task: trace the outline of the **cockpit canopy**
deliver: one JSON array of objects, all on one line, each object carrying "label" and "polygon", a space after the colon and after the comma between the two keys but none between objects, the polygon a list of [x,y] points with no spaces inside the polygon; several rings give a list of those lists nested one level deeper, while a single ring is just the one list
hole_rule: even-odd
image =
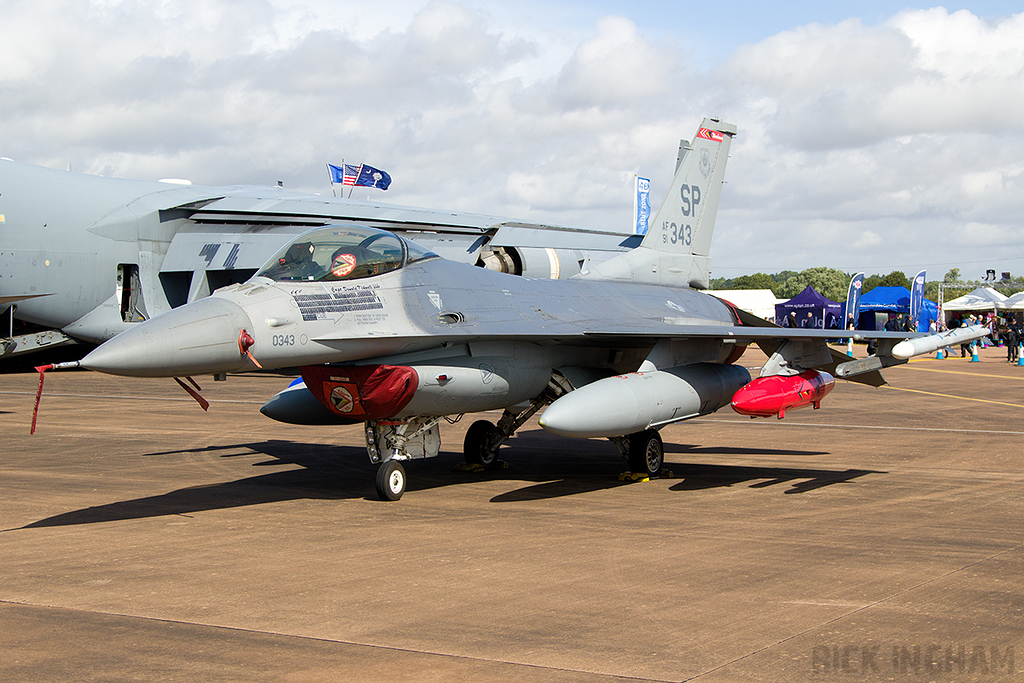
[{"label": "cockpit canopy", "polygon": [[354,280],[373,276],[399,269],[410,263],[438,256],[424,248],[387,231],[361,226],[328,226],[302,234],[281,250],[257,275],[279,281],[323,281]]}]

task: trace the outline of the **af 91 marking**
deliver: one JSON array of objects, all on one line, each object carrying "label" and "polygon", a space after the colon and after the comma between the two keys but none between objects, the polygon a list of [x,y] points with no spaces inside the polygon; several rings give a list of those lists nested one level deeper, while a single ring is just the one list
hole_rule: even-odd
[{"label": "af 91 marking", "polygon": [[692,243],[692,229],[690,224],[678,224],[667,221],[663,223],[663,230],[662,234],[664,243],[678,244],[689,247]]}]

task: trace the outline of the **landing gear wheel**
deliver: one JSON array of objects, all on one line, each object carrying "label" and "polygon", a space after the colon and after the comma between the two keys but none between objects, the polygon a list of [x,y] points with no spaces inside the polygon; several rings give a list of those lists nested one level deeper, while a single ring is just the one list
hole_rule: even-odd
[{"label": "landing gear wheel", "polygon": [[473,423],[467,431],[464,443],[464,454],[466,462],[470,464],[478,464],[488,467],[494,466],[498,459],[497,454],[501,438],[499,431],[490,421],[480,420]]},{"label": "landing gear wheel", "polygon": [[401,463],[395,460],[388,460],[379,466],[376,477],[376,489],[380,499],[386,501],[396,501],[400,499],[405,491],[407,478],[404,468]]},{"label": "landing gear wheel", "polygon": [[629,435],[629,450],[628,459],[630,470],[635,474],[645,474],[651,477],[655,477],[661,472],[664,462],[664,451],[662,439],[656,430],[646,430],[646,431]]}]

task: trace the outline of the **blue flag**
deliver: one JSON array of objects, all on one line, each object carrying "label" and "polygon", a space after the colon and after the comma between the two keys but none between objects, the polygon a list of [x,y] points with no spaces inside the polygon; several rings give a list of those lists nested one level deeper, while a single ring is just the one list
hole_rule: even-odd
[{"label": "blue flag", "polygon": [[332,184],[343,184],[344,178],[344,168],[328,163],[327,165]]},{"label": "blue flag", "polygon": [[919,331],[920,320],[924,297],[926,276],[926,271],[922,269],[914,278],[911,288],[910,306],[909,315],[914,327],[914,331]]},{"label": "blue flag", "polygon": [[360,172],[355,182],[355,186],[375,187],[386,191],[391,183],[391,179],[390,175],[383,171],[364,164],[360,168]]},{"label": "blue flag", "polygon": [[647,235],[649,219],[651,214],[651,207],[649,195],[650,181],[648,179],[635,176],[634,211],[634,234],[643,235]]},{"label": "blue flag", "polygon": [[855,329],[858,323],[859,309],[863,285],[864,273],[857,273],[851,280],[848,291],[848,295],[846,303],[847,327],[852,323]]}]

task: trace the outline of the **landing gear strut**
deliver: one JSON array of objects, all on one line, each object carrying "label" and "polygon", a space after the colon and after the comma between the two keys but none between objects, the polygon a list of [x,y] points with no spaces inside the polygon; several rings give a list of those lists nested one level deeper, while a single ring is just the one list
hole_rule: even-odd
[{"label": "landing gear strut", "polygon": [[513,412],[506,408],[497,426],[485,420],[474,422],[467,431],[464,443],[464,454],[466,462],[471,465],[478,464],[488,468],[496,466],[499,462],[497,455],[500,446],[508,439],[537,412],[561,396],[572,390],[571,384],[560,373],[554,372],[546,388],[537,398],[533,399],[526,409],[518,413]]},{"label": "landing gear strut", "polygon": [[373,421],[365,423],[365,433],[367,452],[371,462],[379,465],[375,480],[375,487],[379,498],[384,501],[396,501],[401,498],[406,488],[407,478],[402,462],[408,460],[433,457],[438,454],[440,448],[439,417],[422,417],[399,421]]}]

